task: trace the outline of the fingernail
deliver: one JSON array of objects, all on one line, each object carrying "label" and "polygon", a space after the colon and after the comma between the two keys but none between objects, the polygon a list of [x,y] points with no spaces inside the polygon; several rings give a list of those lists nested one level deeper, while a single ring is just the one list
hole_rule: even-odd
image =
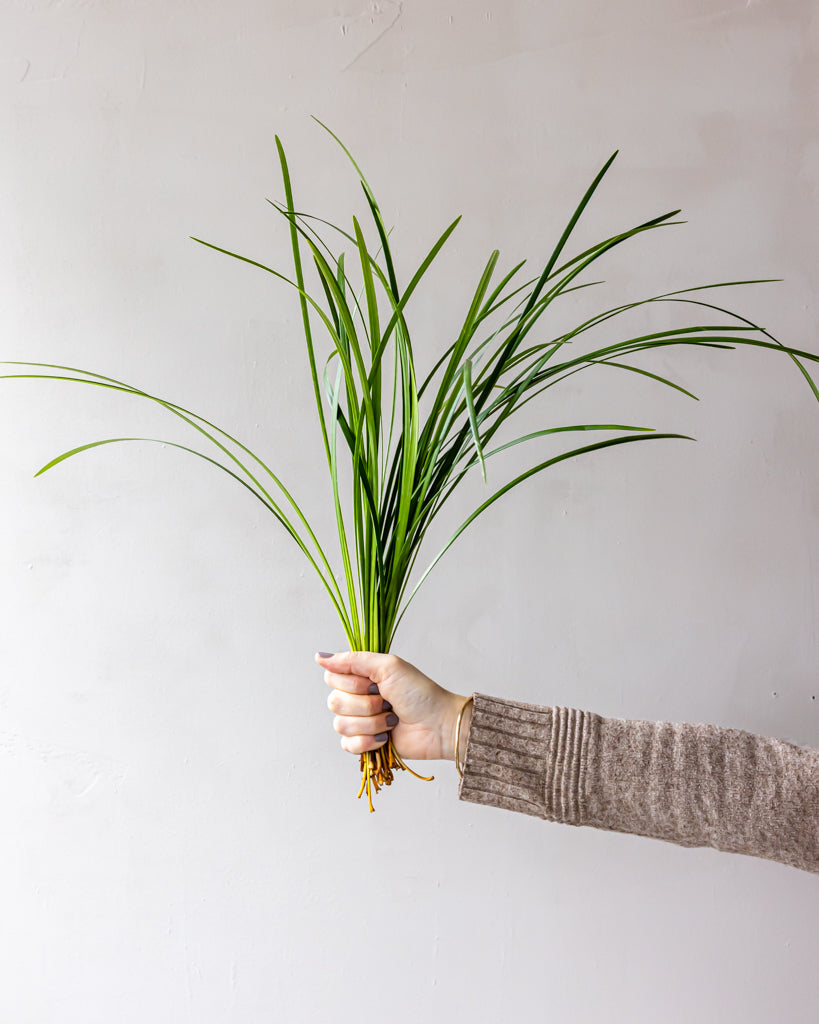
[{"label": "fingernail", "polygon": [[369,694],[375,695],[379,693],[378,685],[376,683],[372,683],[368,690]]},{"label": "fingernail", "polygon": [[333,652],[318,652],[319,656],[319,657],[324,659],[329,658],[333,656]]},{"label": "fingernail", "polygon": [[388,732],[377,734],[373,737],[376,743],[381,743],[385,742],[388,738]]},{"label": "fingernail", "polygon": [[386,724],[389,727],[393,727],[397,725],[399,721],[399,717],[394,713],[387,715]]},{"label": "fingernail", "polygon": [[392,706],[390,702],[384,699],[382,707],[382,712],[392,711]]}]

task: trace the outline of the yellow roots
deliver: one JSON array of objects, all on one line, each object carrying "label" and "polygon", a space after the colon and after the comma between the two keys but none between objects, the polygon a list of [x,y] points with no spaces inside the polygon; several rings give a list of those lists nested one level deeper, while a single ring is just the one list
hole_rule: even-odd
[{"label": "yellow roots", "polygon": [[398,769],[409,771],[415,777],[423,781],[433,781],[434,776],[424,777],[412,770],[397,753],[390,736],[386,744],[376,750],[360,754],[360,766],[362,774],[362,782],[357,795],[359,799],[366,789],[370,813],[374,811],[372,796],[373,789],[378,793],[382,785],[387,786],[391,785],[394,777],[393,770]]}]

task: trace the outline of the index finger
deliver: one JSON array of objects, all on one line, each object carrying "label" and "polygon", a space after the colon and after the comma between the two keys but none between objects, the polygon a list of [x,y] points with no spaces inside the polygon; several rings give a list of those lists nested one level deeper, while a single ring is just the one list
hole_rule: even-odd
[{"label": "index finger", "polygon": [[373,681],[379,682],[386,678],[390,670],[397,664],[398,660],[394,655],[363,651],[347,651],[324,656],[320,653],[315,656],[317,663],[336,673],[356,675],[367,677]]},{"label": "index finger", "polygon": [[325,681],[329,686],[347,693],[362,695],[379,693],[378,685],[369,678],[357,675],[335,673],[327,670],[324,675]]}]

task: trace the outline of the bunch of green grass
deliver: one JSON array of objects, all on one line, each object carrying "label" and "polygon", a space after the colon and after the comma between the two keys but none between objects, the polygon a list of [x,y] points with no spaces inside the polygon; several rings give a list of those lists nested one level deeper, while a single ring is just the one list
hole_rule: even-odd
[{"label": "bunch of green grass", "polygon": [[[705,300],[703,290],[758,282],[740,281],[682,289],[614,306],[588,317],[572,329],[550,336],[542,317],[559,297],[599,282],[582,282],[581,275],[610,251],[647,232],[678,223],[674,210],[611,236],[568,258],[563,254],[576,225],[617,154],[611,156],[589,186],[542,269],[534,278],[521,274],[525,261],[498,275],[499,251],[491,254],[481,274],[457,336],[420,381],[407,320],[408,304],[461,218],[446,227],[405,285],[400,284],[390,238],[373,190],[345,146],[330,132],[349,158],[360,179],[375,242],[369,242],[355,215],[349,231],[296,209],[285,152],[276,138],[285,202],[272,204],[289,225],[293,264],[292,276],[205,242],[201,243],[248,263],[287,283],[298,295],[319,428],[329,472],[342,572],[338,573],[291,492],[263,460],[234,437],[196,413],[123,382],[76,368],[38,363],[15,363],[37,370],[6,377],[38,377],[93,385],[150,399],[186,423],[207,446],[206,451],[154,438],[110,438],[75,447],[49,462],[37,475],[86,450],[123,441],[151,441],[182,449],[213,464],[250,491],[285,529],[312,565],[337,612],[351,649],[388,652],[401,620],[423,581],[460,534],[483,512],[523,481],[565,460],[622,444],[686,436],[617,423],[586,423],[551,426],[493,445],[496,434],[530,401],[580,371],[605,366],[639,374],[693,398],[692,393],[668,379],[623,360],[643,352],[680,345],[732,350],[739,344],[782,351],[796,363],[818,399],[819,392],[800,360],[819,361],[819,355],[785,346],[748,319]],[[579,432],[616,434],[539,461],[486,497],[464,520],[418,574],[415,567],[429,529],[465,475],[478,469],[486,482],[486,463],[504,450],[554,434]],[[665,329],[579,351],[593,330],[639,307],[669,302],[704,311],[709,323]],[[361,793],[366,790],[371,811],[373,790],[392,781],[394,768],[406,768],[390,739],[380,750],[361,754]],[[305,284],[305,263],[315,271],[318,288]],[[317,340],[319,332],[325,344],[320,355]]]}]

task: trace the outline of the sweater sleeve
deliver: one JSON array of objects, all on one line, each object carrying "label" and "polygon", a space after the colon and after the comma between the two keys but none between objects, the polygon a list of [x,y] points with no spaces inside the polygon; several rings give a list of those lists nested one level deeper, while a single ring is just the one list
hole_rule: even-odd
[{"label": "sweater sleeve", "polygon": [[720,850],[772,859],[807,871],[819,872],[819,750],[710,725],[675,724],[609,719],[582,710],[542,707],[475,694],[460,799],[526,813],[548,820],[652,837],[685,846],[710,846]]}]

